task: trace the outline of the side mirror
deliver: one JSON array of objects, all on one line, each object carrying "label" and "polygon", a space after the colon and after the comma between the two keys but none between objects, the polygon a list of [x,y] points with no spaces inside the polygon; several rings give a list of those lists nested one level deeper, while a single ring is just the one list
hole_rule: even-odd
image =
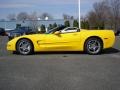
[{"label": "side mirror", "polygon": [[60,34],[60,31],[57,31],[53,34],[58,35]]}]

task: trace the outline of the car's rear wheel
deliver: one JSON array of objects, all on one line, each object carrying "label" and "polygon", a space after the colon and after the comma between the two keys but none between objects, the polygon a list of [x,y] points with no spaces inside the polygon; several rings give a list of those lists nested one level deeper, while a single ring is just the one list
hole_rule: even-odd
[{"label": "car's rear wheel", "polygon": [[101,40],[97,38],[89,38],[85,43],[85,47],[84,47],[86,52],[89,54],[93,55],[100,54],[103,48],[103,45]]},{"label": "car's rear wheel", "polygon": [[33,53],[33,46],[30,40],[26,39],[22,39],[18,41],[16,45],[16,49],[19,54],[25,55],[29,55]]}]

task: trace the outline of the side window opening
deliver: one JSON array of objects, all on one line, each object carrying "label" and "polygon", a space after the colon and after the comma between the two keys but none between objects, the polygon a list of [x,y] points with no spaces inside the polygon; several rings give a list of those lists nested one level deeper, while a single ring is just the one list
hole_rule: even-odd
[{"label": "side window opening", "polygon": [[61,29],[61,33],[71,33],[78,32],[78,28],[74,28],[70,27],[72,28],[68,27],[70,28],[66,28],[62,30]]}]

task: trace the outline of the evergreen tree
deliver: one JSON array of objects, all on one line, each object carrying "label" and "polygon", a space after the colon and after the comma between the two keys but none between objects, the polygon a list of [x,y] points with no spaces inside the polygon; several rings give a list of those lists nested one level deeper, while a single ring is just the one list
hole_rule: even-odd
[{"label": "evergreen tree", "polygon": [[55,22],[53,25],[53,28],[57,27],[57,24]]},{"label": "evergreen tree", "polygon": [[89,29],[89,25],[88,21],[81,21],[81,28],[84,29]]},{"label": "evergreen tree", "polygon": [[45,33],[46,32],[45,27],[46,26],[42,24],[41,26],[41,30],[40,33]]},{"label": "evergreen tree", "polygon": [[70,22],[69,21],[65,21],[64,23],[65,27],[70,27]]},{"label": "evergreen tree", "polygon": [[74,20],[73,23],[73,27],[79,27],[79,24],[77,20]]},{"label": "evergreen tree", "polygon": [[53,29],[53,25],[51,24],[49,24],[48,30]]}]

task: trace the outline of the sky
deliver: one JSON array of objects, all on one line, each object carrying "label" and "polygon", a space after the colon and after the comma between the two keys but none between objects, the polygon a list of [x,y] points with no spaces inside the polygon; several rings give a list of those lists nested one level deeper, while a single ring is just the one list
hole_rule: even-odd
[{"label": "sky", "polygon": [[[29,14],[33,12],[37,12],[38,16],[39,15],[45,12],[49,13],[56,19],[61,19],[63,14],[67,14],[75,17],[78,17],[78,0],[0,0],[0,19],[7,19],[5,18],[9,15],[7,14],[17,14],[21,12],[25,12],[29,13]],[[92,8],[93,3],[101,0],[81,0],[81,14],[82,16],[87,14]]]}]

